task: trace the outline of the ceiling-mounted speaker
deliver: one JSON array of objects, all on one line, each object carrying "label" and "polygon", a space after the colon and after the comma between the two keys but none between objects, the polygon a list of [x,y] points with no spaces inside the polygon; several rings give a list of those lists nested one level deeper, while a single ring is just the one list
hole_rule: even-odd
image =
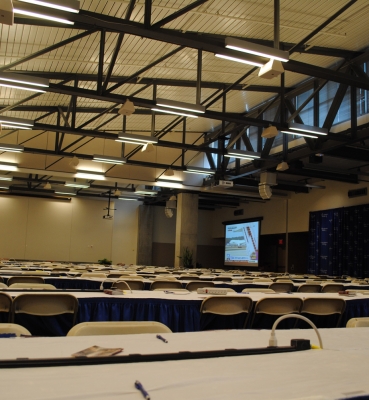
[{"label": "ceiling-mounted speaker", "polygon": [[263,130],[261,137],[269,139],[272,138],[276,137],[278,135],[278,131],[276,127],[274,126],[270,126]]},{"label": "ceiling-mounted speaker", "polygon": [[135,108],[134,103],[127,99],[125,102],[118,111],[119,114],[123,115],[128,116],[134,113],[135,112]]},{"label": "ceiling-mounted speaker", "polygon": [[260,184],[266,184],[272,186],[277,185],[277,175],[276,173],[266,172],[261,172],[260,175]]},{"label": "ceiling-mounted speaker", "polygon": [[11,0],[1,0],[0,5],[0,23],[3,24],[12,25],[14,24],[14,20],[13,5]]},{"label": "ceiling-mounted speaker", "polygon": [[277,60],[273,59],[272,59],[260,68],[258,76],[267,79],[271,79],[276,77],[280,75],[284,72],[284,69],[281,62]]},{"label": "ceiling-mounted speaker", "polygon": [[261,184],[259,184],[259,193],[261,198],[264,199],[270,199],[272,195],[272,191],[269,185]]}]

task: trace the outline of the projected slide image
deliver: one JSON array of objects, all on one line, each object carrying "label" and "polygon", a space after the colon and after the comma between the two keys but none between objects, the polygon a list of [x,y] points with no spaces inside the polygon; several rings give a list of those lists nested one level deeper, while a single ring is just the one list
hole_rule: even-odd
[{"label": "projected slide image", "polygon": [[258,252],[259,230],[259,221],[248,222],[226,225],[225,230],[225,265],[233,265],[258,266]]}]

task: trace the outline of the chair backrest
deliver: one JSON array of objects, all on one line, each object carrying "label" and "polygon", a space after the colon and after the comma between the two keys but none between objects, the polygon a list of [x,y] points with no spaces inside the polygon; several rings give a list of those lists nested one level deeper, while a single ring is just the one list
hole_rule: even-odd
[{"label": "chair backrest", "polygon": [[274,297],[270,298],[263,298],[258,301],[255,306],[254,313],[255,314],[261,313],[271,315],[282,315],[296,313],[300,313],[301,307],[302,309],[303,300],[299,298],[295,297]]},{"label": "chair backrest", "polygon": [[132,290],[130,286],[126,281],[120,280],[121,281],[117,281],[112,284],[111,288],[114,289],[114,288],[122,290]]},{"label": "chair backrest", "polygon": [[197,291],[198,288],[209,287],[213,287],[215,286],[214,282],[210,281],[202,281],[198,280],[200,281],[192,281],[187,283],[185,288],[189,291]]},{"label": "chair backrest", "polygon": [[68,313],[73,314],[73,320],[72,327],[75,323],[78,307],[78,301],[76,297],[70,294],[52,293],[27,293],[25,294],[20,294],[13,299],[12,310],[12,320],[14,323],[14,318],[16,314],[27,314],[41,316],[51,316]]},{"label": "chair backrest", "polygon": [[12,334],[16,334],[16,336],[26,335],[27,336],[31,336],[31,333],[24,327],[20,325],[11,323],[0,323],[0,334],[5,334],[9,333]]},{"label": "chair backrest", "polygon": [[268,288],[246,288],[241,291],[244,293],[253,292],[270,293],[274,293],[276,292],[272,289]]},{"label": "chair backrest", "polygon": [[326,283],[328,284],[323,284],[322,287],[321,292],[326,293],[336,293],[344,290],[344,286],[343,284],[335,283]]},{"label": "chair backrest", "polygon": [[12,302],[13,302],[12,297],[5,293],[1,292],[0,293],[0,312],[4,312],[8,313],[8,320],[10,321],[11,316]]},{"label": "chair backrest", "polygon": [[250,313],[252,306],[252,298],[245,296],[236,296],[227,295],[223,296],[210,296],[203,300],[200,309],[200,313],[210,313],[220,315],[233,315],[243,313]]},{"label": "chair backrest", "polygon": [[268,282],[272,283],[273,281],[272,279],[268,278],[254,278],[253,281],[254,283],[263,282]]},{"label": "chair backrest", "polygon": [[25,289],[44,290],[56,290],[56,288],[54,285],[42,283],[30,283],[24,282],[26,283],[14,283],[9,286],[9,289]]},{"label": "chair backrest", "polygon": [[306,283],[308,284],[303,284],[299,286],[297,290],[298,292],[313,293],[320,293],[322,288],[320,284]]},{"label": "chair backrest", "polygon": [[33,276],[31,275],[44,276],[49,276],[50,274],[50,272],[37,270],[33,270],[29,271],[26,271],[22,272],[22,275],[29,275]]},{"label": "chair backrest", "polygon": [[180,281],[164,280],[157,280],[153,282],[152,282],[150,286],[150,290],[163,289],[182,289],[183,287]]},{"label": "chair backrest", "polygon": [[6,283],[1,282],[0,283],[0,289],[5,289],[9,287],[5,284]]},{"label": "chair backrest", "polygon": [[347,328],[354,328],[365,327],[369,327],[369,317],[360,317],[358,318],[352,318],[347,322],[346,327]]},{"label": "chair backrest", "polygon": [[303,302],[303,307],[302,305],[301,313],[307,313],[317,315],[326,315],[339,314],[343,314],[346,304],[345,300],[340,298],[305,298]]},{"label": "chair backrest", "polygon": [[3,277],[0,277],[0,283],[3,283],[4,281]]},{"label": "chair backrest", "polygon": [[99,278],[106,279],[108,275],[102,272],[84,272],[83,274],[82,272],[81,278]]},{"label": "chair backrest", "polygon": [[177,278],[173,276],[169,275],[157,275],[154,277],[150,277],[149,279],[153,281],[177,281]]},{"label": "chair backrest", "polygon": [[131,290],[144,290],[145,288],[145,284],[143,280],[139,280],[133,279],[129,278],[131,279],[126,279],[124,280],[129,286]]},{"label": "chair backrest", "polygon": [[182,275],[177,278],[179,280],[200,280],[200,277],[197,275],[191,274],[185,275],[187,274],[183,275]]},{"label": "chair backrest", "polygon": [[275,291],[276,292],[280,292],[284,293],[291,292],[293,291],[294,285],[292,282],[274,282],[269,285],[269,289],[271,289]]},{"label": "chair backrest", "polygon": [[171,333],[172,331],[165,325],[159,322],[153,321],[111,321],[107,322],[86,322],[75,325],[68,333],[67,336],[83,336],[106,335],[140,334],[147,333]]},{"label": "chair backrest", "polygon": [[8,286],[9,286],[15,283],[45,283],[45,281],[43,277],[39,276],[13,276],[8,278]]}]

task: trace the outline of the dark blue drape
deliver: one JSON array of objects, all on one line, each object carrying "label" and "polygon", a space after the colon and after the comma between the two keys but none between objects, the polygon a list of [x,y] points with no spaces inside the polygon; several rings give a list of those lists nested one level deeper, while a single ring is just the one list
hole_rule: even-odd
[{"label": "dark blue drape", "polygon": [[310,213],[309,224],[309,249],[308,272],[313,274],[337,276],[344,275],[348,275],[356,277],[364,277],[369,276],[369,205],[357,206],[313,212]]}]

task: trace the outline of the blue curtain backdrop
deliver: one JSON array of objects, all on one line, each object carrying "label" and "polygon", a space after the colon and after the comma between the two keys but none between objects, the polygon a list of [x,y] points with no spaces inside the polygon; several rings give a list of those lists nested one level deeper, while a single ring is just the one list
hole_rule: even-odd
[{"label": "blue curtain backdrop", "polygon": [[369,205],[361,205],[350,207],[319,211],[310,213],[309,226],[309,250],[308,273],[314,274],[339,276],[342,275],[348,275],[356,277],[369,277]]}]

